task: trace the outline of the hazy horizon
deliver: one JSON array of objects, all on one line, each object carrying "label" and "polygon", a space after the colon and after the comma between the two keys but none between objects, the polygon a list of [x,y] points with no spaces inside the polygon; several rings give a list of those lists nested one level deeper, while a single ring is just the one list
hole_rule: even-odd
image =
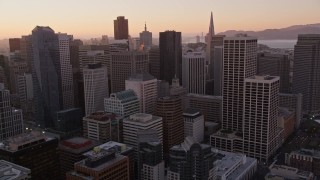
[{"label": "hazy horizon", "polygon": [[160,1],[141,0],[137,1],[124,0],[120,1],[109,1],[97,0],[93,2],[83,0],[53,1],[45,0],[41,1],[33,0],[0,0],[2,22],[0,33],[0,39],[5,39],[30,34],[32,30],[35,26],[49,26],[56,32],[61,32],[71,34],[76,38],[88,38],[101,37],[101,35],[107,35],[113,38],[113,21],[118,16],[125,16],[129,21],[129,32],[131,36],[137,37],[144,28],[144,23],[147,22],[147,26],[149,31],[153,32],[153,37],[158,37],[158,32],[169,30],[174,30],[182,32],[186,36],[193,36],[207,33],[209,24],[210,12],[213,12],[215,32],[223,32],[227,30],[249,30],[256,31],[273,28],[275,29],[298,25],[320,23],[320,13],[318,13],[318,7],[320,7],[320,1],[316,0],[308,0],[304,1],[298,0],[271,0],[267,1],[247,0],[236,0],[232,1],[214,0],[204,0],[200,2],[191,0],[179,1],[164,0]]}]

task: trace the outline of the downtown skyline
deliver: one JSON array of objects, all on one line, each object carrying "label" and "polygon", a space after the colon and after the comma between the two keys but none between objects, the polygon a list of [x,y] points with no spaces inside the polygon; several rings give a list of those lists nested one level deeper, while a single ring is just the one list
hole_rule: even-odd
[{"label": "downtown skyline", "polygon": [[187,0],[182,3],[179,1],[171,1],[165,0],[160,2],[143,0],[138,2],[129,0],[113,2],[96,0],[95,3],[83,0],[77,1],[72,0],[68,1],[59,0],[54,2],[48,1],[42,1],[41,5],[37,0],[24,1],[20,0],[0,0],[0,6],[2,10],[0,13],[0,17],[7,17],[2,19],[2,23],[6,25],[0,28],[0,39],[12,37],[18,37],[22,34],[30,34],[30,32],[36,25],[45,26],[49,26],[59,32],[65,32],[73,34],[77,38],[84,38],[101,37],[101,35],[107,35],[113,38],[113,21],[116,17],[121,15],[126,17],[129,21],[129,34],[133,37],[137,37],[143,29],[146,21],[148,30],[152,32],[154,37],[159,37],[158,32],[169,30],[174,30],[182,32],[184,36],[188,36],[205,35],[208,30],[208,17],[211,11],[213,12],[214,21],[216,33],[222,32],[228,30],[251,30],[255,31],[260,30],[287,27],[293,25],[308,24],[319,23],[320,17],[317,7],[320,7],[320,1],[314,0],[301,1],[297,0],[267,1],[244,0],[246,1],[235,0],[231,3],[220,0],[205,0],[200,3],[196,1]]}]

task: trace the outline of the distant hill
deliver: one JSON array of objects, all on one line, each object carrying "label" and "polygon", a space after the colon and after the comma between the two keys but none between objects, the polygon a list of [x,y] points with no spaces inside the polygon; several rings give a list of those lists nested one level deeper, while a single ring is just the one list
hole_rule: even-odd
[{"label": "distant hill", "polygon": [[318,24],[297,25],[292,26],[284,28],[276,29],[268,29],[261,31],[245,31],[239,30],[241,31],[234,30],[230,30],[223,32],[217,34],[221,34],[229,36],[234,36],[235,34],[244,33],[250,36],[254,36],[259,38],[260,39],[270,40],[275,39],[297,39],[298,34],[320,34],[320,23],[316,23]]}]

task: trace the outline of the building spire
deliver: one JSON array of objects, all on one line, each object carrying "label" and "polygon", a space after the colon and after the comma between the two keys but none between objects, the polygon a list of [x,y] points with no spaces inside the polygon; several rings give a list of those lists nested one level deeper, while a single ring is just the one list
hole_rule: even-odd
[{"label": "building spire", "polygon": [[209,29],[209,34],[211,37],[215,34],[214,29],[213,18],[213,14],[211,10],[210,24]]},{"label": "building spire", "polygon": [[146,22],[145,23],[145,31],[147,31]]}]

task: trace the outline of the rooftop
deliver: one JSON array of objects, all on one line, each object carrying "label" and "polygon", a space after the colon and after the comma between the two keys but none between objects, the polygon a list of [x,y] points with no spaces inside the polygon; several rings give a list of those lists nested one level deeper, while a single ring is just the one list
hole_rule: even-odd
[{"label": "rooftop", "polygon": [[221,177],[224,176],[227,180],[231,180],[236,179],[243,174],[245,174],[247,170],[249,170],[252,166],[257,164],[257,160],[253,158],[247,157],[246,155],[238,153],[234,153],[225,151],[221,151],[216,149],[212,149],[212,150],[220,155],[221,159],[217,161],[215,165],[218,167],[217,170],[217,175]]},{"label": "rooftop", "polygon": [[99,112],[95,112],[90,115],[84,118],[100,121],[108,121],[117,119],[117,115],[115,113],[111,113],[102,111],[97,111]]},{"label": "rooftop", "polygon": [[[115,93],[110,94],[110,98],[117,99],[118,99],[123,103],[129,102],[130,101],[134,101],[134,100],[138,101],[138,99],[135,93],[132,89],[127,90],[123,91],[122,91]],[[108,99],[107,97],[106,99]]]},{"label": "rooftop", "polygon": [[202,148],[206,148],[210,147],[210,145],[197,143],[193,137],[188,136],[188,137],[185,138],[184,142],[178,145],[173,146],[171,149],[174,150],[182,150],[186,151],[190,150],[191,146],[195,144],[199,144],[201,147]]},{"label": "rooftop", "polygon": [[300,169],[288,166],[282,165],[278,165],[272,164],[269,168],[271,172],[265,176],[268,176],[266,177],[278,176],[290,179],[298,179],[302,178],[305,179],[309,179],[309,178],[314,176],[312,172],[299,170]]},{"label": "rooftop", "polygon": [[134,122],[142,124],[145,124],[156,120],[160,120],[158,119],[162,117],[160,117],[151,115],[152,114],[139,113],[135,113],[137,114],[130,115],[130,117],[123,120],[129,122]]},{"label": "rooftop", "polygon": [[50,137],[45,135],[44,133],[37,131],[30,131],[32,132],[28,132],[11,137],[2,142],[0,142],[0,149],[5,149],[5,150],[14,152],[20,150],[21,146],[28,147],[27,144],[32,145],[30,144],[35,145],[32,143],[36,142],[36,144],[40,144],[40,143],[52,140],[53,138]]},{"label": "rooftop", "polygon": [[18,165],[7,161],[1,160],[0,161],[0,180],[8,180],[21,179],[25,179],[30,178],[31,170],[29,169]]},{"label": "rooftop", "polygon": [[214,100],[222,100],[222,96],[218,96],[206,95],[196,94],[192,93],[188,93],[187,96],[187,97],[191,97],[202,98]]},{"label": "rooftop", "polygon": [[130,76],[128,80],[131,81],[147,81],[156,79],[155,77],[148,73],[140,73],[138,74],[134,74]]},{"label": "rooftop", "polygon": [[[125,144],[113,141],[108,141],[110,142],[105,143],[95,147],[95,148],[102,149],[107,151],[111,150],[109,151],[115,151],[115,152],[120,154],[124,152],[128,151],[132,149],[132,147],[128,146]],[[94,153],[94,150],[90,150],[92,151],[88,151],[82,155],[89,156]]]},{"label": "rooftop", "polygon": [[186,108],[188,109],[184,110],[183,115],[186,116],[193,116],[191,117],[197,116],[201,116],[201,114],[199,110],[191,108]]},{"label": "rooftop", "polygon": [[69,151],[79,154],[77,153],[82,153],[87,151],[98,145],[98,143],[92,140],[86,138],[80,137],[74,137],[69,139],[61,141],[60,141],[59,145],[59,149],[66,150],[64,151]]}]

